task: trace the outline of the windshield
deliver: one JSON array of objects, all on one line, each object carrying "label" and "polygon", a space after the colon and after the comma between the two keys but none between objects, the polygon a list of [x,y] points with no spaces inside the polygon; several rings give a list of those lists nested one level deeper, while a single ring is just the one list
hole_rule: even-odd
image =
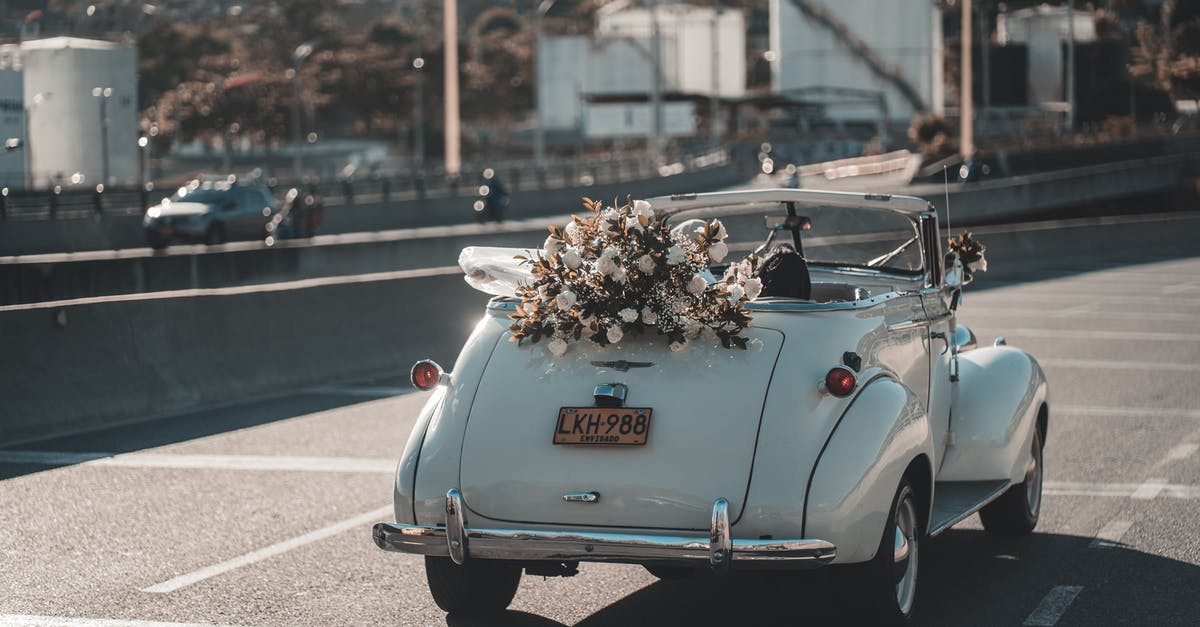
[{"label": "windshield", "polygon": [[219,204],[231,198],[229,192],[225,191],[209,189],[195,189],[186,191],[181,190],[171,197],[172,202],[191,202],[207,204]]},{"label": "windshield", "polygon": [[[822,206],[800,206],[795,210],[797,215],[808,219],[809,226],[800,232],[802,252],[809,264],[863,267],[913,274],[921,272],[923,267],[919,234],[915,223],[903,214],[875,209]],[[793,244],[793,234],[782,222],[789,216],[785,204],[775,202],[685,210],[670,217],[669,224],[676,225],[690,219],[710,220],[718,217],[725,226],[729,235],[727,242],[732,253],[728,261],[735,261],[760,247],[772,232],[767,226],[768,222],[777,225],[771,245]]]}]

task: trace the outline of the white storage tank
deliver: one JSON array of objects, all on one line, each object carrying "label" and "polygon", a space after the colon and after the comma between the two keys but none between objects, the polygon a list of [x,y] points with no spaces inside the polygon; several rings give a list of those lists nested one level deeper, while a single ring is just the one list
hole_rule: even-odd
[{"label": "white storage tank", "polygon": [[[65,37],[25,41],[21,44],[25,100],[29,116],[28,129],[30,168],[34,186],[40,188],[54,185],[92,187],[102,182],[109,186],[133,186],[138,183],[137,76],[136,50],[131,46],[111,42]],[[106,160],[109,180],[102,181]],[[107,158],[102,148],[107,143]]]},{"label": "white storage tank", "polygon": [[[770,21],[772,84],[774,92],[811,88],[845,88],[883,93],[886,97],[889,119],[906,123],[917,109],[932,110],[934,100],[944,92],[934,81],[935,69],[942,63],[940,42],[935,42],[935,19],[941,19],[932,0],[770,0]],[[841,120],[879,120],[879,108],[866,105],[847,105],[828,108],[829,117]],[[872,57],[886,72],[874,71],[867,57]]]}]

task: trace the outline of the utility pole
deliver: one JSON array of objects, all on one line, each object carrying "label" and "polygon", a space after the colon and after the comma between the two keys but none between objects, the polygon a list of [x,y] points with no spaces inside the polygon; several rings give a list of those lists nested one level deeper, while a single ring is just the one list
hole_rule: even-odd
[{"label": "utility pole", "polygon": [[718,141],[721,133],[720,95],[720,49],[719,22],[722,12],[721,7],[714,7],[711,25],[711,91],[709,107],[710,111],[710,133],[711,139],[714,143]]},{"label": "utility pole", "polygon": [[542,0],[534,10],[534,23],[535,85],[535,122],[534,155],[536,165],[539,170],[545,167],[545,134],[542,96],[544,92],[542,83],[543,79],[542,22],[544,16],[554,4],[555,0]]},{"label": "utility pole", "polygon": [[302,154],[304,150],[304,143],[301,137],[301,121],[300,117],[301,93],[299,84],[301,67],[303,63],[312,52],[314,48],[312,43],[306,42],[297,47],[292,54],[293,65],[291,79],[293,91],[293,98],[291,108],[291,123],[293,150],[293,184],[299,185],[302,177]]},{"label": "utility pole", "polygon": [[975,150],[974,143],[973,112],[972,73],[972,0],[962,0],[961,50],[960,122],[960,152],[964,160],[969,160],[973,157]]},{"label": "utility pole", "polygon": [[1075,82],[1076,75],[1075,58],[1075,31],[1074,8],[1074,0],[1068,0],[1067,9],[1068,31],[1068,73],[1066,91],[1068,106],[1066,125],[1068,132],[1073,133],[1075,129],[1076,105]]},{"label": "utility pole", "polygon": [[661,47],[658,8],[658,0],[648,0],[651,20],[651,101],[651,130],[648,149],[656,163],[662,160],[662,98]]},{"label": "utility pole", "polygon": [[943,26],[943,12],[937,4],[933,4],[932,17],[932,62],[931,111],[935,115],[944,117],[945,109],[944,47]]},{"label": "utility pole", "polygon": [[444,135],[445,159],[445,173],[448,178],[457,178],[461,172],[459,86],[457,6],[457,0],[444,0],[444,52],[445,66],[444,71],[445,81],[444,102],[445,131]]},{"label": "utility pole", "polygon": [[414,168],[419,172],[423,171],[425,150],[424,141],[423,89],[424,77],[423,69],[425,62],[423,58],[419,56],[413,60],[412,65],[415,71],[415,78],[413,94],[413,101],[412,122],[414,131],[412,159]]}]

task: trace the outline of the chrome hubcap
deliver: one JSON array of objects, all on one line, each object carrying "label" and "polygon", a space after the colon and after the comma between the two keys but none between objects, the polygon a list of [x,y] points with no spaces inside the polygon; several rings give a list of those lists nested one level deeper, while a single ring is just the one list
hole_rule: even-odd
[{"label": "chrome hubcap", "polygon": [[898,503],[894,523],[894,569],[896,581],[896,598],[898,607],[902,613],[907,614],[911,611],[915,598],[918,562],[917,515],[911,495],[906,491]]},{"label": "chrome hubcap", "polygon": [[1040,435],[1035,433],[1026,470],[1025,483],[1028,512],[1035,518],[1039,515],[1042,490],[1042,480],[1043,474],[1042,470],[1041,457]]}]

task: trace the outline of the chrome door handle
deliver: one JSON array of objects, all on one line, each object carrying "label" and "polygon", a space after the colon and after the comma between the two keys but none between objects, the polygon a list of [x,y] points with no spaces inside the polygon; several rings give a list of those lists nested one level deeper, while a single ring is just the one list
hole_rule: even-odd
[{"label": "chrome door handle", "polygon": [[592,491],[593,492],[579,493],[571,493],[563,496],[564,501],[569,502],[596,503],[599,500],[600,496],[598,492]]}]

